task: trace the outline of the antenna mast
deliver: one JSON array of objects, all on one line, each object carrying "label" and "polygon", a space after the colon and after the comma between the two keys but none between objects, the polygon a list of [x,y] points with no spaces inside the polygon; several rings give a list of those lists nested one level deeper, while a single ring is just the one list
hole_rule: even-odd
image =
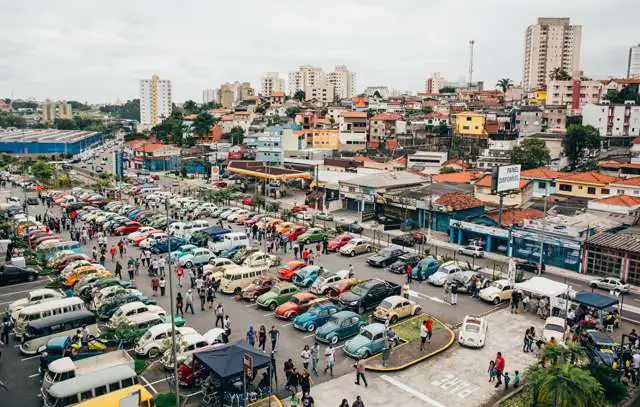
[{"label": "antenna mast", "polygon": [[468,71],[468,88],[470,89],[472,86],[473,65],[473,60],[474,46],[475,42],[474,40],[470,40],[469,42],[470,52],[469,73]]}]

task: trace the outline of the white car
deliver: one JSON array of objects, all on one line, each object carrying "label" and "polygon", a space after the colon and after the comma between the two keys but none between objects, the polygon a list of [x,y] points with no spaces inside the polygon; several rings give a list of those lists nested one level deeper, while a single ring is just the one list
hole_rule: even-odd
[{"label": "white car", "polygon": [[211,329],[204,334],[204,338],[208,341],[208,343],[212,345],[217,344],[221,344],[225,343],[225,333],[224,329],[215,327]]},{"label": "white car", "polygon": [[17,317],[17,312],[24,308],[28,306],[59,299],[65,296],[58,290],[50,289],[44,288],[46,289],[38,289],[30,291],[26,297],[13,302],[9,306],[9,312],[15,320],[15,317]]},{"label": "white car", "polygon": [[242,215],[248,214],[249,212],[250,211],[246,209],[242,209],[232,213],[232,214],[226,217],[226,220],[229,221],[234,222]]},{"label": "white car", "polygon": [[458,248],[458,253],[461,254],[473,257],[477,257],[481,258],[484,257],[485,253],[482,247],[474,246],[466,246],[459,249]]},{"label": "white car", "polygon": [[484,346],[486,338],[486,334],[488,326],[486,319],[481,317],[466,315],[458,333],[458,342],[463,346],[480,348]]},{"label": "white car", "polygon": [[295,218],[301,220],[305,221],[309,221],[313,220],[313,215],[310,213],[306,211],[302,211],[295,214]]},{"label": "white car", "polygon": [[[176,355],[178,364],[179,366],[186,358],[188,356],[201,349],[210,345],[206,338],[198,333],[182,336],[180,341],[177,341]],[[174,362],[172,356],[172,349],[167,349],[161,359],[161,363],[166,370],[171,370],[174,366]]]},{"label": "white car", "polygon": [[197,248],[192,251],[188,254],[180,258],[178,262],[179,265],[185,267],[192,267],[193,265],[197,265],[210,263],[210,261],[216,258],[216,255],[210,250],[206,248]]},{"label": "white car", "polygon": [[115,326],[117,321],[127,317],[146,312],[150,312],[155,314],[159,316],[166,316],[166,311],[162,307],[155,305],[147,305],[139,301],[133,301],[135,302],[128,303],[121,305],[117,311],[113,314],[107,323],[108,327]]},{"label": "white car", "polygon": [[263,252],[259,251],[251,254],[246,258],[242,264],[243,266],[254,267],[270,267],[276,264],[277,260],[277,256],[267,254]]},{"label": "white car", "polygon": [[513,289],[509,280],[501,279],[502,280],[497,280],[491,283],[491,285],[479,291],[479,297],[486,301],[491,302],[495,305],[499,304],[503,301],[510,301]]},{"label": "white car", "polygon": [[[167,341],[167,338],[171,338],[171,323],[163,323],[151,327],[138,341],[134,350],[137,355],[147,357],[153,359],[160,356],[167,350],[167,346],[170,345],[170,341]],[[176,337],[184,336],[198,333],[195,329],[188,327],[175,327]]]},{"label": "white car", "polygon": [[445,263],[441,265],[435,273],[429,276],[427,281],[431,284],[435,286],[443,286],[449,277],[451,275],[459,272],[463,270],[458,264],[453,261]]},{"label": "white car", "polygon": [[598,288],[612,291],[625,294],[629,292],[629,284],[625,283],[618,278],[610,277],[604,277],[602,278],[597,278],[590,281],[589,285],[594,288]]},{"label": "white car", "polygon": [[168,236],[166,233],[162,232],[160,233],[156,233],[150,236],[146,239],[141,242],[140,241],[139,247],[142,249],[150,249],[156,241],[160,241]]},{"label": "white car", "polygon": [[548,317],[545,322],[545,325],[543,329],[542,336],[545,342],[549,342],[552,337],[558,342],[562,342],[566,339],[564,338],[566,326],[566,319],[559,317]]},{"label": "white car", "polygon": [[203,271],[205,271],[208,267],[209,269],[214,268],[232,266],[237,267],[237,264],[235,263],[231,260],[227,258],[221,257],[217,257],[209,262],[209,265],[204,266]]},{"label": "white car", "polygon": [[345,279],[351,278],[349,270],[340,270],[336,272],[326,272],[322,275],[318,277],[310,287],[309,291],[317,295],[323,295],[330,285],[338,281]]}]

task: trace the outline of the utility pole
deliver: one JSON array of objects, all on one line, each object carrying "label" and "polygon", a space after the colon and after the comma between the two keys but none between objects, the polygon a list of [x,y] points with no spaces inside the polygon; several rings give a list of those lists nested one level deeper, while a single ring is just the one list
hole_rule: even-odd
[{"label": "utility pole", "polygon": [[540,242],[540,251],[537,274],[541,275],[542,271],[543,261],[544,239],[545,229],[545,222],[547,207],[547,198],[548,196],[545,192],[544,199],[543,213],[542,224],[542,230]]},{"label": "utility pole", "polygon": [[[176,407],[180,407],[179,394],[179,385],[177,371],[178,373],[177,353],[176,346],[177,348],[175,325],[175,315],[172,278],[171,261],[171,244],[170,236],[167,236],[168,242],[168,254],[167,269],[169,277],[169,293],[170,301],[171,323],[172,350],[173,370],[175,385],[176,403]],[[168,197],[165,201],[165,206],[167,221],[167,226],[169,223],[169,200]]]},{"label": "utility pole", "polygon": [[473,61],[474,47],[475,42],[474,40],[470,40],[469,42],[470,52],[469,73],[468,71],[468,88],[470,89],[472,86],[473,65]]}]

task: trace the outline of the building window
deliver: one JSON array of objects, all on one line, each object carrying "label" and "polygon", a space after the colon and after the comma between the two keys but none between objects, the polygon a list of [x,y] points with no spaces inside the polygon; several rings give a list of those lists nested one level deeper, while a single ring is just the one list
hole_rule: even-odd
[{"label": "building window", "polygon": [[620,189],[618,189],[617,192],[618,195],[620,195],[624,194],[624,190]]},{"label": "building window", "polygon": [[610,190],[608,189],[601,189],[601,193],[606,195],[610,194]]},{"label": "building window", "polygon": [[588,187],[587,193],[591,195],[595,195],[596,193],[596,188],[594,187]]},{"label": "building window", "polygon": [[572,186],[570,185],[564,184],[560,184],[559,186],[559,190],[562,191],[571,192],[572,190]]},{"label": "building window", "polygon": [[546,189],[546,182],[538,182],[538,187],[542,189]]}]

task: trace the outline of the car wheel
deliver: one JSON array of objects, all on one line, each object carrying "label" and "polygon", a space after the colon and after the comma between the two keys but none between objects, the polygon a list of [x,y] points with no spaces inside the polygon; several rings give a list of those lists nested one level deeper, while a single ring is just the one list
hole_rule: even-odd
[{"label": "car wheel", "polygon": [[412,314],[412,316],[414,316],[420,314],[422,310],[421,307],[417,306]]},{"label": "car wheel", "polygon": [[493,302],[494,306],[495,305],[501,304],[499,303],[501,302],[499,297],[495,297],[492,302]]},{"label": "car wheel", "polygon": [[287,320],[291,320],[295,319],[297,315],[295,313],[291,313],[287,316]]},{"label": "car wheel", "polygon": [[592,283],[589,285],[593,288],[597,288],[598,287],[596,283]]},{"label": "car wheel", "polygon": [[330,342],[335,345],[336,344],[337,344],[339,340],[338,336],[333,336],[332,338],[331,336]]},{"label": "car wheel", "polygon": [[151,348],[148,353],[148,357],[151,359],[154,359],[158,357],[161,353],[159,349],[155,348]]},{"label": "car wheel", "polygon": [[390,320],[390,324],[395,324],[398,320],[398,319],[397,315],[393,315]]},{"label": "car wheel", "polygon": [[352,250],[350,253],[350,256],[353,257],[355,256],[355,251]]},{"label": "car wheel", "polygon": [[362,315],[363,313],[364,315],[365,309],[363,305],[362,305],[361,304],[358,308],[358,313]]},{"label": "car wheel", "polygon": [[187,268],[191,268],[193,265],[194,264],[190,261],[187,261],[185,264],[185,265]]},{"label": "car wheel", "polygon": [[196,388],[201,387],[202,385],[202,378],[195,378],[194,383]]},{"label": "car wheel", "polygon": [[269,304],[269,308],[271,311],[275,311],[276,307],[277,309],[277,303],[275,302],[273,302]]},{"label": "car wheel", "polygon": [[31,282],[35,280],[36,279],[35,275],[31,274],[28,274],[27,279],[27,281]]},{"label": "car wheel", "polygon": [[371,252],[372,251],[372,247],[370,246],[367,247],[367,252]]},{"label": "car wheel", "polygon": [[315,324],[311,324],[307,327],[307,331],[309,332],[313,332],[315,329]]}]

